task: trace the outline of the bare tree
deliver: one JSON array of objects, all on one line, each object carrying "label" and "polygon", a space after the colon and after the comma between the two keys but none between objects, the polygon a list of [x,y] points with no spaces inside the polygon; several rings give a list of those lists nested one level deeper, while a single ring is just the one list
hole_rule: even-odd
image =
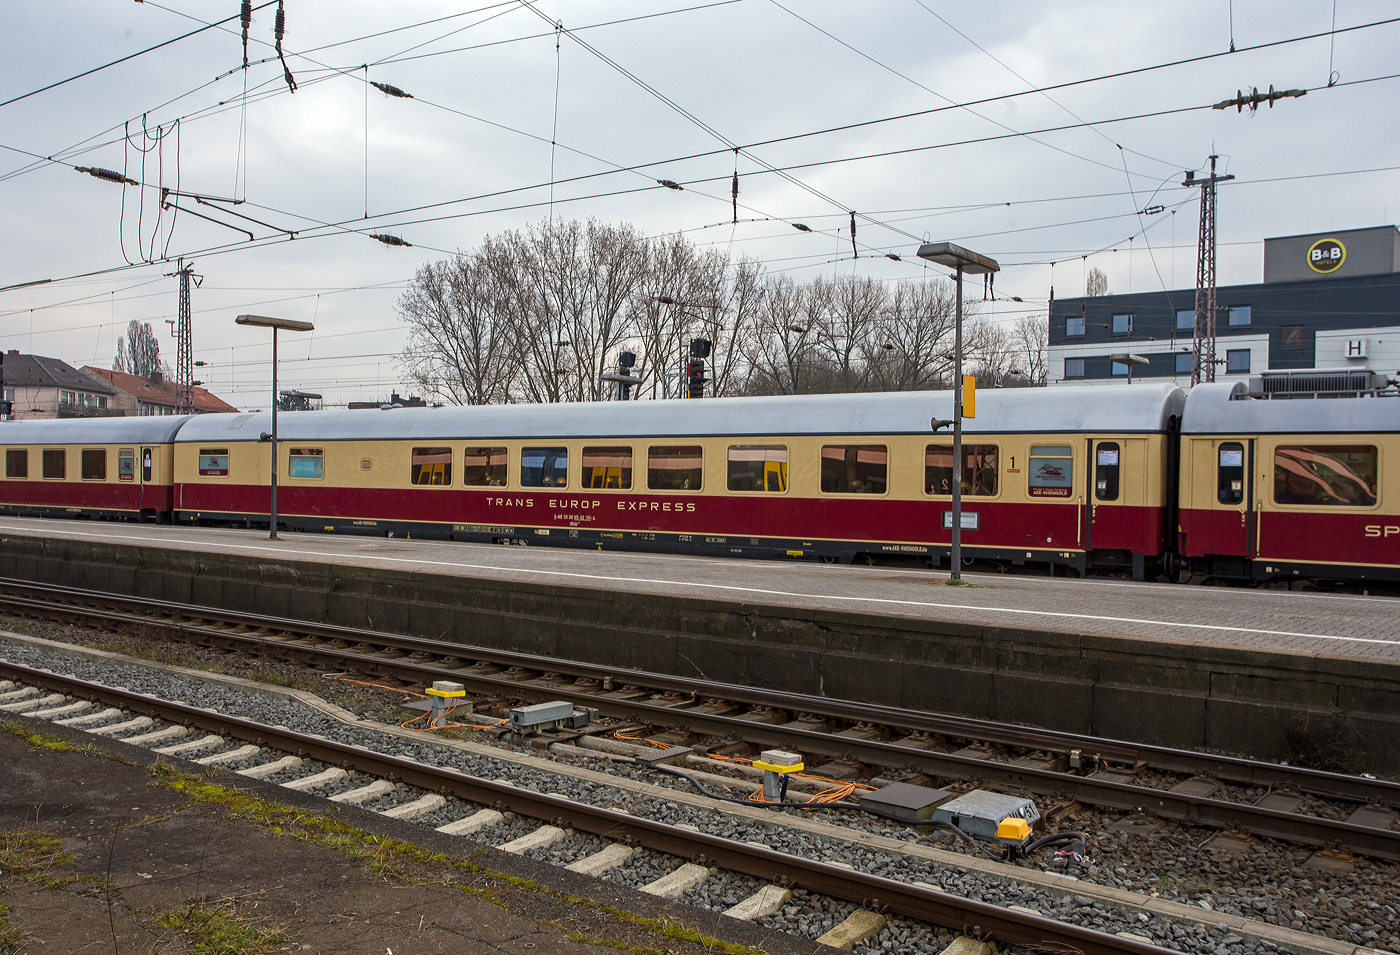
[{"label": "bare tree", "polygon": [[1014,383],[1012,379],[1021,372],[1017,364],[1018,355],[1013,333],[1005,325],[991,321],[974,321],[964,332],[965,371],[975,375],[979,387],[996,387]]},{"label": "bare tree", "polygon": [[896,285],[887,308],[872,339],[872,348],[868,359],[872,366],[872,385],[876,390],[893,391],[924,390],[946,386],[951,372],[955,314],[955,297],[951,283],[935,280],[919,282],[902,282]]},{"label": "bare tree", "polygon": [[408,378],[426,393],[439,395],[453,403],[475,405],[507,401],[516,367],[514,328],[504,307],[497,271],[479,257],[459,254],[456,258],[423,266],[398,304],[399,315],[410,325],[409,343],[401,357]]},{"label": "bare tree", "polygon": [[1085,297],[1096,297],[1106,295],[1108,291],[1108,279],[1106,275],[1101,269],[1094,267],[1087,274],[1085,285]]},{"label": "bare tree", "polygon": [[866,390],[871,377],[871,366],[865,359],[870,353],[871,340],[888,309],[889,297],[886,287],[875,279],[843,276],[830,281],[818,276],[810,290],[812,301],[811,308],[817,317],[814,346],[824,365],[829,384],[822,390],[846,393]]},{"label": "bare tree", "polygon": [[745,355],[749,368],[744,391],[748,394],[801,394],[814,392],[821,365],[819,354],[814,344],[819,331],[819,323],[811,288],[797,285],[786,275],[766,283],[760,306],[756,309],[752,332],[745,345]]},{"label": "bare tree", "polygon": [[133,321],[128,324],[125,338],[118,339],[116,354],[112,365],[113,371],[122,372],[148,378],[152,377],[157,373],[165,373],[165,367],[160,357],[159,343],[149,322]]},{"label": "bare tree", "polygon": [[1048,318],[1044,316],[1023,316],[1016,322],[1012,332],[1019,368],[1028,384],[1037,387],[1046,386],[1048,377]]}]

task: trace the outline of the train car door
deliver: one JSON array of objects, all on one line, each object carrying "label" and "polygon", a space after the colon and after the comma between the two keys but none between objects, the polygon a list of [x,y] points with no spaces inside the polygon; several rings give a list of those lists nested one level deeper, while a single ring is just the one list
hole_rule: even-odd
[{"label": "train car door", "polygon": [[1213,465],[1215,496],[1211,509],[1209,554],[1254,558],[1256,512],[1253,505],[1254,491],[1253,485],[1255,446],[1255,439],[1220,440],[1215,445]]}]

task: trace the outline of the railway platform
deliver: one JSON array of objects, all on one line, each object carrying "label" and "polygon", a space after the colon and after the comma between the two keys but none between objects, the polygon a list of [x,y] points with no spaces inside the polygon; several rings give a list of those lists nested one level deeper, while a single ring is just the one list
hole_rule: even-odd
[{"label": "railway platform", "polygon": [[948,586],[945,574],[917,568],[845,566],[290,533],[273,542],[259,531],[0,518],[0,576],[378,629],[658,672],[1006,721],[1172,746],[1198,746],[1269,758],[1297,758],[1308,746],[1355,746],[1379,772],[1400,771],[1400,599],[1382,596],[966,573],[964,586]]}]

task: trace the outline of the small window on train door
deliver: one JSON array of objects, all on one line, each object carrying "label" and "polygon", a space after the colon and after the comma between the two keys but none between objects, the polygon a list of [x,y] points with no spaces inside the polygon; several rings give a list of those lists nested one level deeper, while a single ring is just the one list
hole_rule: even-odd
[{"label": "small window on train door", "polygon": [[567,487],[568,447],[523,447],[521,454],[521,486],[526,487]]},{"label": "small window on train door", "polygon": [[1244,477],[1245,465],[1243,444],[1239,442],[1225,442],[1218,447],[1217,496],[1219,503],[1230,505],[1238,505],[1244,500]]},{"label": "small window on train door", "polygon": [[507,482],[507,449],[503,447],[467,447],[464,451],[463,472],[464,486],[475,487],[505,487]]},{"label": "small window on train door", "polygon": [[855,494],[884,494],[887,488],[888,451],[886,446],[870,446],[838,445],[834,446],[823,446],[821,452],[821,492],[826,493]]},{"label": "small window on train door", "polygon": [[200,448],[198,459],[198,474],[202,477],[227,477],[229,473],[229,453],[227,448]]},{"label": "small window on train door", "polygon": [[1116,442],[1098,442],[1095,448],[1095,499],[1102,501],[1114,501],[1118,499],[1120,486],[1120,445]]},{"label": "small window on train door", "polygon": [[648,469],[647,488],[653,490],[680,491],[701,491],[703,474],[703,448],[699,446],[650,446],[648,450]]},{"label": "small window on train door", "polygon": [[727,486],[729,491],[786,493],[788,481],[788,450],[786,446],[730,446],[728,450],[728,471]]},{"label": "small window on train door", "polygon": [[134,480],[135,474],[135,458],[134,449],[124,448],[118,451],[118,475],[119,481],[130,482]]},{"label": "small window on train door", "polygon": [[86,481],[105,481],[107,474],[107,452],[105,448],[97,448],[95,449],[82,449],[80,458],[81,478]]},{"label": "small window on train door", "polygon": [[588,489],[630,489],[632,485],[632,447],[589,447],[585,446],[582,453],[582,487]]},{"label": "small window on train door", "polygon": [[411,452],[411,484],[418,486],[452,486],[452,450],[447,447],[414,447]]},{"label": "small window on train door", "polygon": [[289,478],[314,479],[322,479],[324,475],[324,457],[322,448],[292,448],[289,452],[289,467],[288,474]]},{"label": "small window on train door", "polygon": [[152,481],[153,467],[153,452],[151,448],[144,448],[142,451],[141,466],[141,482],[148,483]]},{"label": "small window on train door", "polygon": [[28,475],[28,449],[22,448],[11,448],[6,450],[6,478],[27,479]]},{"label": "small window on train door", "polygon": [[44,479],[55,480],[62,480],[66,478],[66,449],[42,449],[42,471]]}]

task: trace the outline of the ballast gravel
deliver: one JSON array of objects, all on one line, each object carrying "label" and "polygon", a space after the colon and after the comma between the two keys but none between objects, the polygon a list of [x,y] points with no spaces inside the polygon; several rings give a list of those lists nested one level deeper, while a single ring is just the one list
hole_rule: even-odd
[{"label": "ballast gravel", "polygon": [[[849,865],[859,870],[905,881],[927,881],[957,895],[1003,905],[1021,905],[1053,918],[1110,933],[1130,931],[1150,938],[1163,947],[1204,955],[1263,955],[1287,949],[1234,936],[1223,923],[1210,926],[1154,918],[1076,896],[1068,878],[1064,892],[1036,888],[970,871],[965,868],[859,846],[789,828],[696,809],[425,742],[419,743],[348,726],[287,698],[226,687],[154,669],[69,657],[22,645],[8,645],[0,655],[15,662],[191,704],[381,752],[591,804],[624,809],[639,816],[673,824],[684,823],[725,838],[762,843],[782,852]],[[1272,911],[1293,916],[1292,925],[1360,944],[1400,952],[1400,929],[1393,876],[1397,868],[1359,859],[1350,879],[1309,874],[1294,865],[1282,880],[1265,859],[1242,857],[1220,861],[1240,877],[1235,898],[1215,899],[1192,888],[1184,854],[1139,859],[1132,865],[1075,870],[1079,877],[1112,885],[1159,890],[1161,895],[1215,909],[1256,916]],[[847,916],[854,906],[797,891],[792,902],[763,924],[815,939]],[[856,952],[939,952],[952,937],[932,927],[896,919]],[[677,867],[676,859],[640,850],[626,864],[601,876],[613,882],[640,887]],[[698,906],[714,909],[746,887],[745,877],[721,872],[690,893]],[[477,841],[496,846],[534,830],[540,823],[508,815],[505,822],[477,833]],[[1100,848],[1124,845],[1129,837],[1106,828],[1117,816],[1098,814],[1099,823],[1085,834]],[[481,808],[451,799],[448,805],[415,820],[436,827]],[[582,764],[655,783],[676,782],[635,766],[581,760]],[[1346,918],[1330,918],[1310,912],[1319,894],[1328,890]],[[934,841],[912,829],[878,823],[869,829],[910,841]],[[539,857],[580,858],[601,847],[579,840],[577,852],[552,847]],[[397,790],[366,805],[380,809],[407,802],[418,794]],[[370,778],[356,773],[319,792],[328,795],[365,785]],[[1173,827],[1180,839],[1208,840],[1211,830]],[[233,765],[240,769],[267,761],[272,756],[263,754]],[[286,777],[307,775],[308,766]]]}]

